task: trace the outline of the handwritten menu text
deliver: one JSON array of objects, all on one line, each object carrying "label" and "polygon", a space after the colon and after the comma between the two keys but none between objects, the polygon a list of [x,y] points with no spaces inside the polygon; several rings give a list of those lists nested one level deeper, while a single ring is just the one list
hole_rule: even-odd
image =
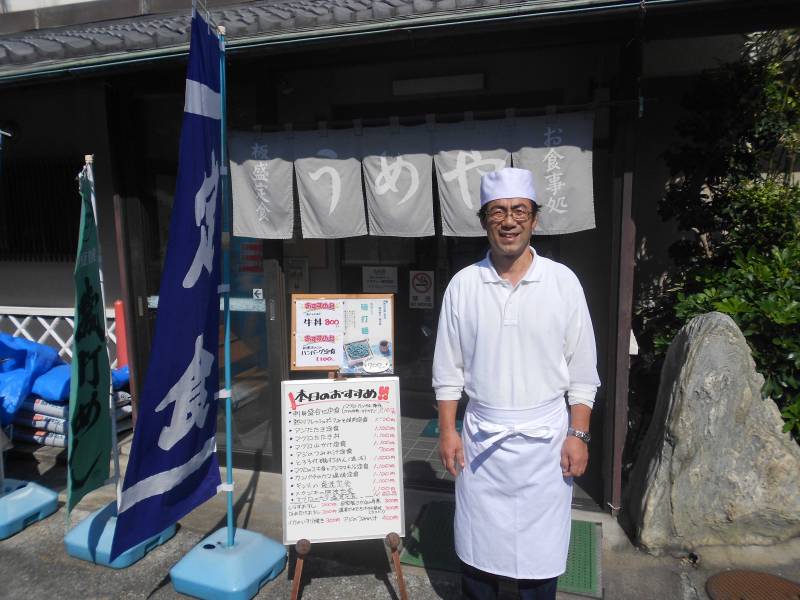
[{"label": "handwritten menu text", "polygon": [[316,542],[380,538],[391,532],[404,533],[400,443],[399,384],[396,376],[364,379],[328,380],[295,380],[282,382],[284,503],[284,544],[290,544],[304,538]]}]

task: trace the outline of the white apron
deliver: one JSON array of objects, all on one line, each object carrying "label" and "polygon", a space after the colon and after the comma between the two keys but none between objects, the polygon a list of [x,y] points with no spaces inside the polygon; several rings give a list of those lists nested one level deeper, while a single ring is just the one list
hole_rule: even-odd
[{"label": "white apron", "polygon": [[544,579],[558,576],[565,572],[571,522],[572,478],[563,478],[560,465],[560,455],[568,424],[568,414],[564,399],[528,409],[496,409],[472,401],[467,405],[462,433],[465,467],[456,480],[455,551],[462,561],[482,571],[516,579]]}]

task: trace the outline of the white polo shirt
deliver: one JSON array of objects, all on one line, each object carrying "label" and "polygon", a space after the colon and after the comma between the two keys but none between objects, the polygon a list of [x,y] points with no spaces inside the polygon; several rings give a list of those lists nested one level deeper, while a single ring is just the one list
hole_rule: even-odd
[{"label": "white polo shirt", "polygon": [[580,403],[592,407],[596,391],[600,384],[596,366],[596,345],[591,321],[583,290],[575,274],[564,265],[537,255],[531,247],[533,261],[528,271],[516,286],[500,278],[489,257],[458,272],[451,280],[444,295],[438,328],[433,367],[433,385],[438,400],[458,400],[463,390],[471,400],[497,408],[528,408],[568,397],[570,404]]}]

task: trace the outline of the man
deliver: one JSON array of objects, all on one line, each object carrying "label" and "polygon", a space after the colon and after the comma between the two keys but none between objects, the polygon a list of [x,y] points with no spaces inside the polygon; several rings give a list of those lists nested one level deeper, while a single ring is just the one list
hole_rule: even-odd
[{"label": "man", "polygon": [[[462,562],[462,590],[468,599],[496,598],[499,577],[517,580],[521,599],[555,599],[557,578],[565,571],[570,529],[572,478],[582,475],[587,465],[590,415],[598,382],[594,334],[583,291],[576,276],[567,267],[536,254],[529,244],[538,212],[531,172],[523,169],[505,168],[482,177],[480,219],[491,247],[485,259],[456,273],[445,292],[440,316],[433,368],[433,383],[439,407],[440,455],[447,470],[456,477],[455,549]],[[463,390],[469,398],[461,437],[456,433],[456,409]]]}]

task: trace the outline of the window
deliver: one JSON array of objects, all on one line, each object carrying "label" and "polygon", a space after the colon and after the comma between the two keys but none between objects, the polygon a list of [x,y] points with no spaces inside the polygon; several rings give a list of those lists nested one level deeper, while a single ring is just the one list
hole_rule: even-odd
[{"label": "window", "polygon": [[74,261],[77,248],[81,202],[78,190],[77,176],[82,166],[79,159],[41,159],[4,160],[0,174],[0,260],[48,262],[55,261]]}]

